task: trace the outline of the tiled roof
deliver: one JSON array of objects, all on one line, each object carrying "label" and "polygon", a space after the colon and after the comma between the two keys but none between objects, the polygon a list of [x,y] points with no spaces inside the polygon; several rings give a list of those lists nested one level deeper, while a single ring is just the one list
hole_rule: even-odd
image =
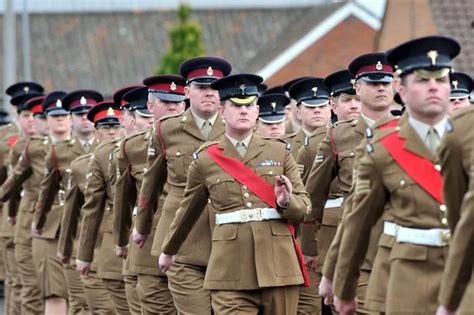
[{"label": "tiled roof", "polygon": [[[140,82],[145,77],[151,74],[168,47],[168,29],[176,20],[176,11],[137,11],[116,13],[30,14],[32,75],[34,80],[41,82],[47,90],[60,89],[68,91],[80,88],[94,88],[109,96],[117,88],[127,84]],[[203,37],[207,54],[224,57],[232,63],[235,72],[256,72],[265,66],[269,61],[319,23],[332,12],[344,4],[336,3],[322,6],[276,9],[218,10],[197,10],[193,12],[193,18],[199,21],[203,28]],[[20,21],[17,19],[17,41],[20,48],[21,39]],[[21,80],[21,54],[18,50],[18,80]]]},{"label": "tiled roof", "polygon": [[438,28],[439,34],[454,37],[460,42],[462,48],[461,53],[455,60],[455,67],[457,71],[461,71],[473,76],[474,74],[474,1],[470,0],[457,0],[453,1],[439,0],[430,0],[430,5],[433,17]]}]

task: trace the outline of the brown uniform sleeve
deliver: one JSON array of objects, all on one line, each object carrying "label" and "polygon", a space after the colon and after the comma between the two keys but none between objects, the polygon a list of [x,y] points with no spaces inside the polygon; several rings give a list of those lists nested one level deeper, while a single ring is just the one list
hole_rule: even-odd
[{"label": "brown uniform sleeve", "polygon": [[[140,190],[136,220],[135,224],[137,231],[141,234],[147,235],[151,233],[153,222],[154,211],[157,206],[159,197],[162,192],[167,179],[167,167],[165,153],[162,151],[155,133],[151,138],[151,142],[148,155],[146,171],[144,172],[142,185]],[[150,154],[151,149],[153,150],[154,154]]]},{"label": "brown uniform sleeve", "polygon": [[303,145],[303,146],[299,148],[296,160],[297,164],[303,165],[303,171],[301,175],[302,180],[303,184],[306,184],[312,165],[314,161],[314,156],[311,151],[312,151],[309,145]]},{"label": "brown uniform sleeve", "polygon": [[22,154],[18,162],[13,170],[1,187],[0,192],[0,201],[4,202],[8,200],[12,192],[16,191],[21,190],[21,186],[25,180],[32,175],[32,169],[30,163],[29,157],[29,153],[30,141],[28,141]]},{"label": "brown uniform sleeve", "polygon": [[86,187],[85,198],[85,203],[82,208],[83,218],[82,218],[77,258],[82,261],[91,262],[93,259],[95,244],[97,239],[100,226],[104,215],[106,199],[106,174],[102,173],[96,154],[91,160],[88,167],[89,171]]}]

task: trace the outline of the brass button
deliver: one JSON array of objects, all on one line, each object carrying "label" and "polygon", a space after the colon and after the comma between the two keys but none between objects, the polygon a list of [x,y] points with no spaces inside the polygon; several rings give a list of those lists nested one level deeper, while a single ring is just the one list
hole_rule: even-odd
[{"label": "brass button", "polygon": [[219,177],[216,182],[219,183],[220,183],[221,179]]},{"label": "brass button", "polygon": [[176,152],[176,156],[181,156],[181,152],[177,151],[179,152]]},{"label": "brass button", "polygon": [[447,232],[442,232],[441,238],[443,242],[448,243],[450,240],[451,235],[449,231],[445,231]]},{"label": "brass button", "polygon": [[447,206],[445,204],[441,204],[439,208],[442,212],[445,212],[447,210]]},{"label": "brass button", "polygon": [[441,166],[438,164],[437,163],[434,167],[437,171],[441,171]]},{"label": "brass button", "polygon": [[404,186],[406,183],[403,179],[400,181],[400,186]]},{"label": "brass button", "polygon": [[354,156],[355,154],[356,153],[352,152],[351,151],[350,156]]},{"label": "brass button", "polygon": [[243,188],[245,190],[249,189],[247,187],[247,186],[244,185]]},{"label": "brass button", "polygon": [[447,226],[448,222],[447,218],[445,217],[444,216],[441,220],[441,223],[446,226]]},{"label": "brass button", "polygon": [[252,207],[252,203],[251,202],[247,202],[246,205],[249,209],[250,208]]},{"label": "brass button", "polygon": [[247,191],[245,194],[244,192],[244,196],[245,198],[249,198],[250,196],[250,195]]},{"label": "brass button", "polygon": [[208,197],[208,202],[207,200],[208,204],[211,204],[211,201]]},{"label": "brass button", "polygon": [[395,128],[396,131],[399,131],[400,129],[399,125],[398,127],[397,125]]},{"label": "brass button", "polygon": [[269,171],[268,174],[271,175],[273,174],[273,171]]}]

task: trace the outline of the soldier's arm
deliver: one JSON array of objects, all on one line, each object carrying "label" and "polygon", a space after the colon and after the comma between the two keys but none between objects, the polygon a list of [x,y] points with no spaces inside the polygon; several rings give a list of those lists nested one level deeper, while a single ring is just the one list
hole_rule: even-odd
[{"label": "soldier's arm", "polygon": [[21,190],[21,186],[25,180],[29,178],[32,174],[32,170],[30,162],[29,155],[30,145],[31,141],[28,141],[22,154],[18,162],[1,187],[0,192],[0,201],[4,202],[8,200],[12,192],[16,191]]},{"label": "soldier's arm", "polygon": [[114,198],[113,227],[115,243],[118,247],[123,247],[129,244],[130,231],[132,226],[132,220],[133,210],[136,200],[137,194],[135,181],[130,172],[130,165],[127,159],[125,159],[122,151],[126,149],[124,142],[120,149],[121,151],[117,156],[117,164],[118,172],[120,175],[117,179],[114,188]]},{"label": "soldier's arm", "polygon": [[106,197],[106,183],[105,176],[107,175],[102,173],[97,156],[94,156],[91,160],[88,166],[88,172],[85,194],[85,202],[81,210],[83,214],[79,239],[79,244],[77,256],[77,259],[84,262],[91,262],[93,259],[94,250],[100,225],[102,221],[105,209]]},{"label": "soldier's arm", "polygon": [[[161,147],[155,134],[151,138],[151,143],[148,152],[146,171],[144,172],[142,185],[140,190],[135,227],[138,232],[143,235],[149,235],[152,229],[154,212],[158,203],[158,199],[161,194],[167,179],[167,166],[165,152],[162,152]],[[153,154],[149,151],[153,149]]]},{"label": "soldier's arm", "polygon": [[[301,176],[303,184],[306,184],[314,159],[315,154],[313,154],[312,149],[310,146],[310,144],[306,145],[306,144],[299,148],[296,160],[297,164],[302,165],[303,165],[303,170]],[[310,143],[311,140],[306,140]]]},{"label": "soldier's arm", "polygon": [[383,184],[380,168],[384,166],[377,166],[371,153],[366,153],[359,161],[357,168],[357,173],[354,179],[354,192],[352,195],[352,205],[349,212],[345,213],[343,225],[344,225],[334,280],[334,292],[337,297],[344,300],[351,300],[355,298],[359,274],[359,270],[364,260],[369,245],[371,230],[383,213],[384,206],[388,198],[388,193]]},{"label": "soldier's arm", "polygon": [[48,213],[51,209],[56,195],[60,189],[61,173],[60,175],[59,165],[55,165],[56,161],[55,155],[56,153],[56,149],[54,145],[52,145],[50,151],[47,155],[45,159],[45,175],[42,180],[40,186],[40,190],[38,199],[35,207],[34,224],[37,229],[42,229],[46,221]]},{"label": "soldier's arm", "polygon": [[61,256],[66,257],[70,257],[73,253],[73,242],[74,238],[77,233],[78,226],[80,215],[81,208],[84,203],[84,196],[80,190],[72,174],[70,180],[71,184],[70,188],[66,191],[65,201],[58,244],[58,252]]},{"label": "soldier's arm", "polygon": [[194,160],[190,165],[188,172],[187,183],[183,199],[180,204],[179,208],[169,230],[169,238],[167,242],[163,244],[162,250],[164,254],[172,255],[176,254],[207,204],[209,193],[204,184],[205,183],[205,179],[202,175],[199,165],[198,160]]},{"label": "soldier's arm", "polygon": [[[18,185],[11,193],[9,199],[7,211],[8,211],[8,217],[16,217],[19,207],[21,199],[21,195],[22,187]],[[26,142],[25,140],[17,141],[12,150],[10,150],[9,157],[9,161],[10,169],[13,169],[19,161]]]}]

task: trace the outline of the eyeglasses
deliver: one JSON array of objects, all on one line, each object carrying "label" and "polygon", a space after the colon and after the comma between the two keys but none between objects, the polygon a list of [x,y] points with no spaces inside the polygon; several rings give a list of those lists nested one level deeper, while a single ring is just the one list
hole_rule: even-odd
[{"label": "eyeglasses", "polygon": [[122,128],[122,126],[118,124],[113,124],[115,125],[101,125],[97,127],[97,129],[106,130],[115,129],[113,130],[118,130]]}]

